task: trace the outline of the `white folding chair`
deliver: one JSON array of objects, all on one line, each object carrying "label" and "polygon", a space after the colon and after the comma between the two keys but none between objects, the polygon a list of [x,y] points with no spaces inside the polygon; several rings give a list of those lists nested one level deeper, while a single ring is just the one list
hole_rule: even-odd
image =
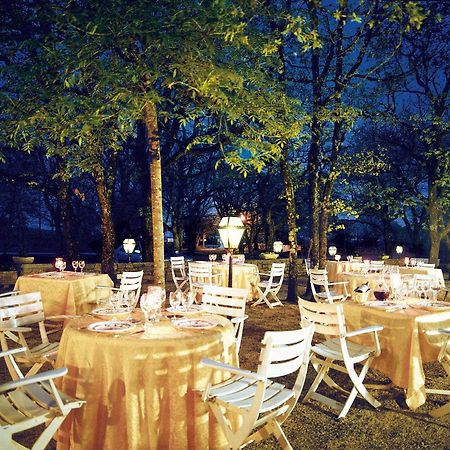
[{"label": "white folding chair", "polygon": [[177,257],[171,257],[170,259],[171,265],[171,269],[173,281],[177,290],[184,291],[188,286],[189,279],[185,271],[185,261],[184,256],[179,256]]},{"label": "white folding chair", "polygon": [[413,274],[413,281],[412,286],[414,295],[417,297],[429,300],[433,298],[432,287],[435,283],[435,279],[434,275],[424,274]]},{"label": "white folding chair", "polygon": [[[428,339],[432,339],[437,336],[441,339],[443,339],[440,344],[440,351],[438,357],[438,361],[440,362],[446,373],[449,381],[450,381],[450,327],[445,329],[440,329],[434,332],[430,331],[426,332]],[[434,417],[441,417],[445,415],[450,413],[450,401],[442,406],[431,411],[430,415]],[[450,389],[436,389],[426,388],[427,393],[450,396]]]},{"label": "white folding chair", "polygon": [[6,297],[14,295],[17,295],[22,291],[18,290],[15,290],[6,292],[0,294],[0,298],[2,297]]},{"label": "white folding chair", "polygon": [[[139,299],[142,285],[143,275],[143,269],[142,271],[124,272],[120,275],[118,277],[120,284],[118,288],[115,288],[110,286],[96,285],[96,289],[101,289],[108,290],[110,293],[119,291],[123,293],[128,295],[131,293],[134,297],[134,305],[136,305]],[[108,298],[103,299],[106,301],[110,298],[108,294]]]},{"label": "white folding chair", "polygon": [[[313,296],[316,302],[325,302],[332,303],[336,301],[341,301],[346,299],[349,295],[347,289],[348,281],[336,282],[329,283],[326,269],[310,269],[310,283]],[[335,287],[338,286],[342,286],[344,293],[342,294],[338,293],[333,290],[330,290],[330,287]]]},{"label": "white folding chair", "polygon": [[[70,316],[64,315],[45,318],[40,292],[34,292],[32,293],[20,294],[2,298],[0,304],[0,340],[2,351],[9,351],[9,344],[13,342],[25,348],[24,352],[16,355],[16,360],[25,365],[31,367],[26,376],[32,376],[39,371],[42,366],[46,363],[54,364],[59,346],[59,342],[50,342],[48,338],[44,320],[62,320],[75,316]],[[41,343],[30,348],[24,334],[32,331],[31,325],[38,326]],[[15,372],[9,366],[11,376],[15,377]]]},{"label": "white folding chair", "polygon": [[13,367],[15,371],[14,381],[10,381],[0,385],[0,449],[22,449],[26,448],[13,439],[15,434],[45,424],[45,428],[39,436],[32,447],[33,450],[44,450],[65,418],[73,409],[81,407],[85,402],[68,396],[60,392],[56,389],[53,379],[67,375],[67,368],[62,368],[45,372],[25,378],[16,363],[13,356],[25,352],[26,348],[18,348],[0,353],[0,357],[4,357],[9,367]]},{"label": "white folding chair", "polygon": [[310,275],[311,263],[311,259],[309,258],[305,258],[304,260],[306,273],[308,277]]},{"label": "white folding chair", "polygon": [[[313,332],[313,326],[298,330],[274,332],[266,332],[263,339],[258,369],[256,373],[241,369],[208,359],[202,359],[202,363],[212,369],[209,380],[202,396],[203,401],[207,401],[225,435],[228,442],[227,448],[238,449],[244,444],[252,442],[259,442],[273,434],[284,449],[293,449],[281,427],[295,406],[301,393],[306,376]],[[298,371],[295,383],[291,389],[270,379],[286,375]],[[217,385],[211,385],[216,371],[221,371],[232,377]],[[229,415],[239,416],[239,421],[234,421]]]},{"label": "white folding chair", "polygon": [[435,264],[418,261],[417,263],[417,267],[433,269],[435,268]]},{"label": "white folding chair", "polygon": [[[326,339],[312,347],[311,363],[316,371],[317,375],[303,401],[304,402],[313,399],[325,404],[339,411],[339,418],[345,417],[358,393],[374,407],[379,407],[380,403],[369,393],[363,383],[373,358],[380,355],[381,351],[377,332],[382,330],[383,326],[372,326],[347,333],[342,303],[336,303],[332,304],[311,302],[298,298],[302,326],[308,326],[313,322],[316,333],[324,335]],[[349,395],[344,404],[316,392],[317,389],[322,381],[332,388],[337,389]],[[354,385],[350,393],[339,386],[330,376],[330,368],[347,374]],[[374,346],[367,346],[351,342],[350,337],[372,332]],[[363,365],[358,375],[355,367],[359,363]],[[336,364],[336,360],[343,363],[344,365]]]},{"label": "white folding chair", "polygon": [[212,269],[212,264],[209,262],[189,262],[188,265],[189,271],[188,273],[190,290],[198,293],[202,293],[204,286],[211,285],[220,285],[221,279],[221,273],[213,274]]},{"label": "white folding chair", "polygon": [[[256,306],[264,302],[271,308],[275,306],[284,306],[280,300],[277,295],[281,288],[283,283],[285,267],[285,263],[272,263],[270,274],[262,273],[258,275],[267,277],[267,279],[261,281],[257,284],[256,289],[258,294],[258,298],[256,302],[254,302],[252,306]],[[268,297],[270,294],[273,300],[272,303]]]},{"label": "white folding chair", "polygon": [[248,317],[245,313],[246,302],[249,291],[248,289],[222,287],[220,286],[209,286],[207,285],[203,287],[202,304],[203,311],[228,317],[234,325],[236,341],[237,355],[239,352],[244,326],[244,322]]},{"label": "white folding chair", "polygon": [[368,268],[368,272],[376,273],[382,271],[384,267],[384,261],[382,260],[373,260],[372,262],[371,260]]}]

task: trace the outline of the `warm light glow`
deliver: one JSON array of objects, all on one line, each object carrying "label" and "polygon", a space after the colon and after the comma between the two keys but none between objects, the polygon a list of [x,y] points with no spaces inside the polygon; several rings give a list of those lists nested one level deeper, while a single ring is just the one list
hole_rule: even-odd
[{"label": "warm light glow", "polygon": [[396,253],[400,255],[401,254],[403,253],[403,246],[398,245],[397,247],[396,245]]},{"label": "warm light glow", "polygon": [[331,256],[335,256],[337,252],[337,248],[334,246],[330,246],[328,249],[328,251],[330,255]]},{"label": "warm light glow", "polygon": [[275,241],[273,244],[273,251],[276,253],[281,253],[283,248],[283,244],[282,241]]},{"label": "warm light glow", "polygon": [[123,245],[124,251],[128,254],[134,253],[133,252],[136,246],[136,243],[134,239],[130,238],[126,238],[125,240],[124,238]]},{"label": "warm light glow", "polygon": [[245,227],[240,217],[223,217],[219,224],[219,232],[223,245],[227,249],[235,249],[239,247],[239,244],[245,229]]}]

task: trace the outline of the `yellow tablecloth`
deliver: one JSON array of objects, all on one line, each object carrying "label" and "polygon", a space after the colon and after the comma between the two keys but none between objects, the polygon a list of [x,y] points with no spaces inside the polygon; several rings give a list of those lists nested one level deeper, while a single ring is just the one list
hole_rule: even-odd
[{"label": "yellow tablecloth", "polygon": [[[253,290],[255,285],[259,282],[259,273],[257,265],[244,263],[245,264],[233,264],[232,269],[232,287],[248,289],[251,294],[254,294]],[[228,286],[228,278],[229,268],[228,264],[217,263],[213,265],[213,273],[221,273],[221,285],[225,287]]]},{"label": "yellow tablecloth", "polygon": [[[356,273],[339,272],[336,276],[336,281],[348,281],[347,290],[353,299],[354,297],[354,291],[356,288],[364,283],[368,283],[371,290],[370,298],[373,298],[373,294],[374,288],[378,285],[380,278],[380,274],[374,273],[367,274],[367,275]],[[336,287],[336,291],[343,293],[343,287],[338,285]],[[386,275],[385,280],[388,284],[388,278]]]},{"label": "yellow tablecloth", "polygon": [[[432,313],[414,306],[401,311],[389,312],[367,306],[355,304],[351,302],[344,302],[344,310],[346,323],[349,330],[353,330],[372,325],[381,325],[385,327],[380,333],[381,355],[374,359],[371,367],[378,370],[390,378],[394,384],[406,390],[406,403],[412,410],[418,407],[426,401],[425,386],[425,375],[422,363],[436,360],[439,352],[439,346],[430,344],[424,332],[450,326],[450,311]],[[371,336],[359,336],[351,339],[364,344],[371,344]]]},{"label": "yellow tablecloth", "polygon": [[25,293],[30,292],[40,291],[46,316],[68,314],[81,314],[90,311],[93,307],[92,303],[94,303],[98,300],[109,296],[109,289],[95,289],[95,285],[113,286],[113,283],[108,275],[104,274],[95,274],[75,272],[64,272],[60,274],[56,272],[48,272],[41,274],[33,274],[19,277],[16,282],[15,288]]},{"label": "yellow tablecloth", "polygon": [[200,331],[179,330],[173,327],[170,321],[166,319],[155,325],[151,332],[119,337],[105,333],[96,333],[83,328],[95,319],[87,316],[71,321],[63,332],[57,362],[57,367],[67,367],[69,372],[58,385],[65,393],[86,400],[86,405],[70,414],[61,427],[57,439],[57,449],[104,450],[201,449],[216,448],[225,443],[222,433],[208,407],[195,390],[205,386],[208,369],[200,364],[201,357],[207,357],[236,365],[234,332],[232,324],[223,317],[208,315],[214,320],[218,321],[220,325],[208,330]]},{"label": "yellow tablecloth", "polygon": [[326,266],[327,271],[328,275],[328,280],[331,282],[338,281],[337,277],[339,273],[344,272],[348,273],[359,272],[364,268],[364,263],[355,261],[350,262],[348,261],[327,261]]}]

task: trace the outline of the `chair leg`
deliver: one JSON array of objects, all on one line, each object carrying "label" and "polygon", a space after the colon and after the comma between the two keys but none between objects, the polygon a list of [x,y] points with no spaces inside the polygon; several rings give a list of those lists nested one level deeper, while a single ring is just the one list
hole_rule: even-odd
[{"label": "chair leg", "polygon": [[50,441],[52,437],[56,432],[66,416],[59,416],[54,418],[49,424],[44,431],[35,442],[32,448],[34,450],[45,450],[46,446]]},{"label": "chair leg", "polygon": [[442,406],[431,411],[430,414],[433,417],[438,418],[450,413],[450,400],[448,403]]},{"label": "chair leg", "polygon": [[277,421],[276,419],[275,419],[270,422],[272,430],[273,433],[280,445],[283,450],[293,450],[293,449],[287,438],[280,425]]},{"label": "chair leg", "polygon": [[[317,375],[308,391],[303,400],[303,403],[307,402],[312,396],[316,391],[318,387],[327,373],[329,368],[325,365],[321,364],[319,366],[320,368],[317,373]],[[328,359],[320,362],[323,363],[329,361]],[[315,366],[316,370],[317,372],[317,368]]]}]

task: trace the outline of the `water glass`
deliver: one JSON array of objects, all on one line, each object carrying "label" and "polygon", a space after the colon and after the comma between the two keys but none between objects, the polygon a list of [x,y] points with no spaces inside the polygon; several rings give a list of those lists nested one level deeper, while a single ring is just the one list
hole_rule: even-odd
[{"label": "water glass", "polygon": [[75,272],[77,272],[78,267],[79,265],[79,261],[77,260],[73,260],[72,262],[72,266]]},{"label": "water glass", "polygon": [[177,292],[170,292],[169,297],[169,302],[172,309],[175,310],[179,308],[180,306],[181,300],[181,296],[179,291],[175,291]]},{"label": "water glass", "polygon": [[109,302],[113,310],[113,312],[116,312],[118,307],[122,304],[123,294],[121,291],[117,291],[112,293],[109,298]]},{"label": "water glass", "polygon": [[85,262],[84,260],[80,260],[79,262],[78,260],[78,265],[80,269],[81,273],[83,273],[83,269],[85,268]]},{"label": "water glass", "polygon": [[182,302],[182,306],[184,307],[185,311],[188,311],[191,306],[193,305],[195,298],[195,293],[193,292],[188,292],[187,294],[183,294],[181,302]]}]

